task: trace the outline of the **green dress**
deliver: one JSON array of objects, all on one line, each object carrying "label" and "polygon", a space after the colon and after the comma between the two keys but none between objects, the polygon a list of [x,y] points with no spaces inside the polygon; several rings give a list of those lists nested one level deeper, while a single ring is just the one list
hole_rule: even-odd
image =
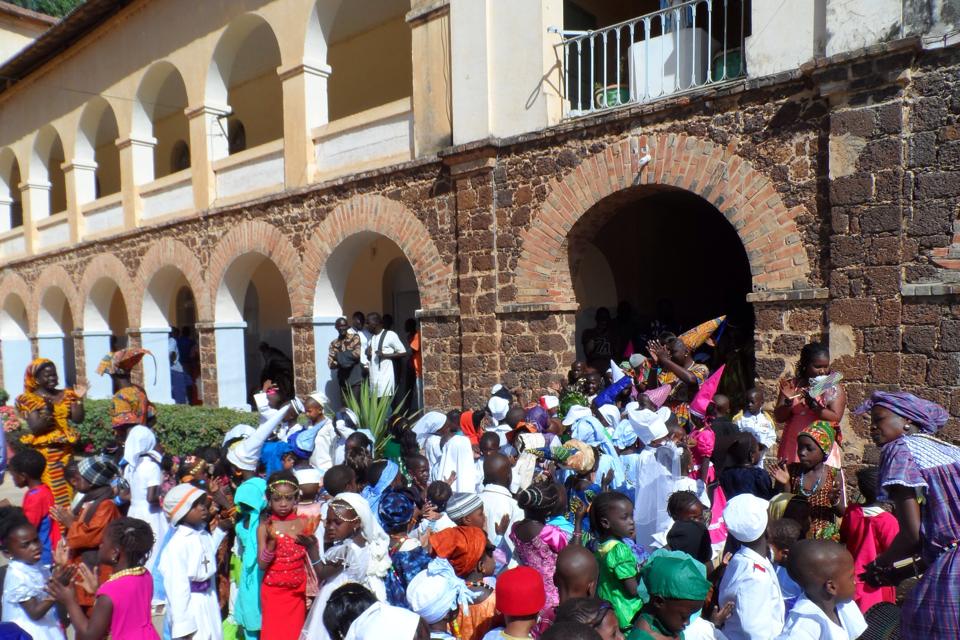
[{"label": "green dress", "polygon": [[611,539],[600,544],[596,553],[599,567],[599,577],[597,591],[597,596],[611,604],[616,615],[621,629],[629,629],[637,613],[642,609],[645,600],[639,595],[633,597],[627,594],[621,580],[640,577],[636,557],[626,544],[616,539]]},{"label": "green dress", "polygon": [[[663,627],[659,620],[649,614],[641,614],[641,616],[656,632],[669,637],[673,637],[671,633]],[[653,636],[646,631],[638,628],[633,628],[626,636],[625,640],[653,640]],[[684,640],[684,635],[683,632],[676,636],[679,640]]]}]

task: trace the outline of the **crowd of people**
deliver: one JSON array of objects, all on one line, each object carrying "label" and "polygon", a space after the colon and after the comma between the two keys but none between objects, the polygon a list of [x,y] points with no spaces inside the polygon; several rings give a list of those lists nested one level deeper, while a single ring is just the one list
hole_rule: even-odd
[{"label": "crowd of people", "polygon": [[[3,579],[1,636],[62,640],[69,625],[77,638],[231,640],[310,640],[451,639],[467,640],[840,639],[893,637],[956,640],[960,633],[960,449],[934,436],[949,418],[944,408],[906,392],[878,391],[852,413],[864,415],[881,454],[879,466],[853,465],[856,478],[846,478],[841,463],[846,395],[824,345],[809,343],[771,406],[760,388],[747,391],[743,408],[717,392],[724,367],[711,371],[699,356],[722,323],[722,317],[679,335],[664,331],[622,362],[575,362],[562,385],[540,391],[493,386],[483,406],[391,416],[385,432],[370,428],[350,409],[334,410],[320,391],[299,399],[268,383],[256,397],[259,425],[239,425],[183,460],[165,454],[152,404],[130,374],[145,353],[135,348],[108,355],[99,369],[116,381],[111,415],[117,443],[94,455],[77,456],[75,424],[83,420],[83,389],[59,389],[55,365],[44,358],[30,363],[17,406],[31,430],[9,463],[8,476],[25,491],[21,507],[0,506],[0,544],[9,561]],[[330,352],[330,368],[351,367],[361,339],[344,322]],[[365,339],[374,359],[389,354],[378,331]],[[339,377],[343,386],[361,385],[350,370]],[[903,597],[895,585],[918,578]]]}]

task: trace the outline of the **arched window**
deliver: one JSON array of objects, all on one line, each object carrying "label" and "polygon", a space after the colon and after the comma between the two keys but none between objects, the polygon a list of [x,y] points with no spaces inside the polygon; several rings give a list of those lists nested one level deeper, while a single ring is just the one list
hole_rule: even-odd
[{"label": "arched window", "polygon": [[185,141],[181,140],[177,140],[172,147],[170,160],[171,172],[178,172],[187,169],[191,166],[190,161],[190,152],[189,147]]},{"label": "arched window", "polygon": [[243,123],[238,120],[232,119],[228,123],[228,142],[230,155],[243,151],[247,148],[246,135],[246,131]]}]

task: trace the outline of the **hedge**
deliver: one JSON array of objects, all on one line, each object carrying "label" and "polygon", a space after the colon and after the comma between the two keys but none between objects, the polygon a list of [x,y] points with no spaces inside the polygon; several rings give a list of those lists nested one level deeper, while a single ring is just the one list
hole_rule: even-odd
[{"label": "hedge", "polygon": [[[193,454],[199,447],[220,445],[223,433],[240,423],[256,426],[259,421],[258,414],[227,409],[185,405],[156,404],[157,422],[154,429],[159,443],[163,445],[165,452],[176,455]],[[77,426],[84,444],[90,443],[98,449],[114,438],[109,415],[111,400],[94,400],[86,399],[84,403],[85,411],[85,420]],[[20,441],[17,433],[7,433],[7,441],[15,446]]]}]

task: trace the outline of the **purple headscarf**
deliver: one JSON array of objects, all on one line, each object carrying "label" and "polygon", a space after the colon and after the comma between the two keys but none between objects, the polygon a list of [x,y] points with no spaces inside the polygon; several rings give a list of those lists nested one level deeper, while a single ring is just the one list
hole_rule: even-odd
[{"label": "purple headscarf", "polygon": [[536,405],[527,410],[525,420],[528,422],[536,425],[540,433],[543,433],[547,431],[549,427],[549,414],[543,407]]},{"label": "purple headscarf", "polygon": [[913,423],[926,433],[934,433],[944,426],[949,418],[948,412],[938,404],[923,399],[906,392],[891,392],[875,391],[869,398],[853,412],[858,415],[869,412],[873,406],[881,406],[897,414]]}]

